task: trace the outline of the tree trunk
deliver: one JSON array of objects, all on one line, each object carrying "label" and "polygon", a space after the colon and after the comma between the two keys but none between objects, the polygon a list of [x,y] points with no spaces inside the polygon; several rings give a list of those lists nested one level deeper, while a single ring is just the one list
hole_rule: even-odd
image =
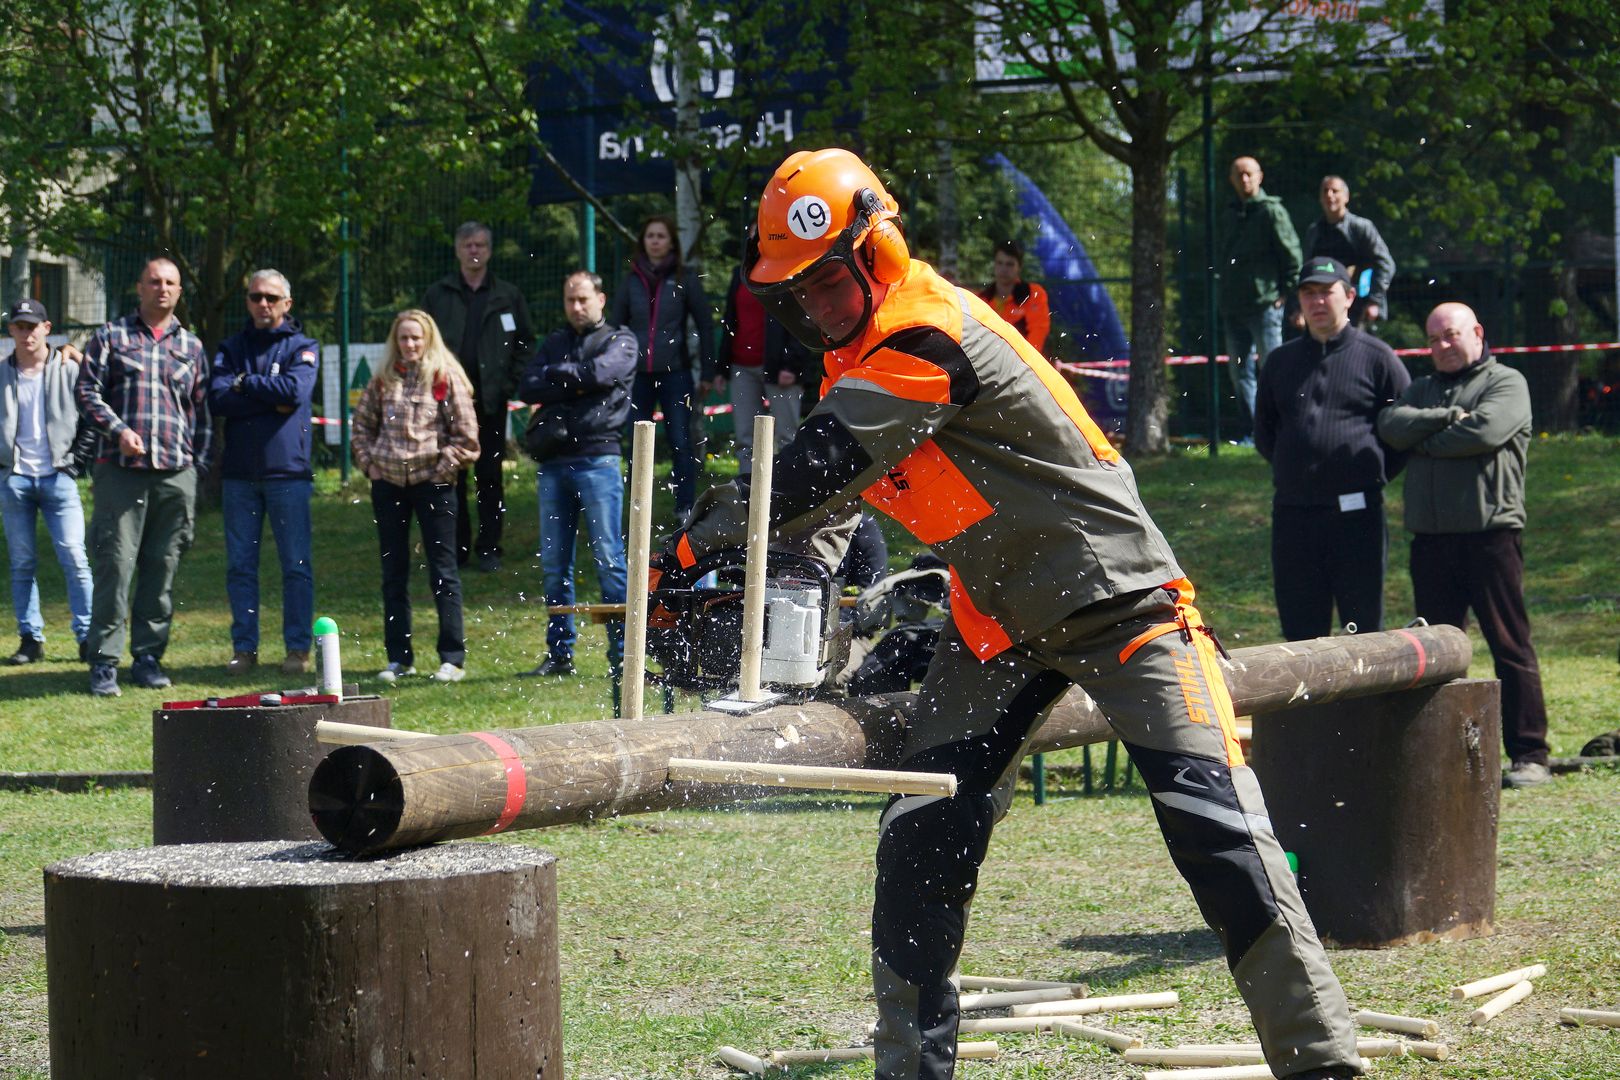
[{"label": "tree trunk", "polygon": [[1138,140],[1138,155],[1132,163],[1131,332],[1130,389],[1126,433],[1126,453],[1133,455],[1159,455],[1168,450],[1168,380],[1165,359],[1165,263],[1169,161],[1168,145],[1162,140]]},{"label": "tree trunk", "polygon": [[[9,239],[10,251],[8,276],[3,284],[4,296],[0,298],[0,304],[8,310],[19,300],[30,296],[31,280],[31,246],[27,227],[17,209],[13,207]],[[52,312],[56,318],[65,322],[64,312]]]}]

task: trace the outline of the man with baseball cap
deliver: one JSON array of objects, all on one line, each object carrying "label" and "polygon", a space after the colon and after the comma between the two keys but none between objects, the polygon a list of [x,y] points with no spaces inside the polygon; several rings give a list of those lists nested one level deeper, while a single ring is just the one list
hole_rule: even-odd
[{"label": "man with baseball cap", "polygon": [[1348,315],[1356,295],[1347,268],[1335,258],[1315,256],[1300,269],[1297,294],[1308,333],[1275,349],[1261,370],[1255,408],[1255,447],[1272,465],[1274,485],[1272,544],[1274,590],[1282,631],[1289,641],[1325,636],[1337,625],[1365,633],[1381,629],[1383,580],[1387,561],[1387,533],[1381,490],[1400,470],[1404,457],[1379,440],[1376,416],[1408,386],[1411,377],[1386,343],[1352,326]]},{"label": "man with baseball cap", "polygon": [[44,304],[36,299],[21,299],[9,311],[6,322],[16,348],[0,369],[0,511],[3,515],[11,572],[12,594],[19,632],[19,645],[8,661],[16,666],[43,660],[45,635],[36,576],[36,519],[42,514],[65,577],[72,629],[82,658],[91,615],[92,580],[86,553],[83,510],[75,479],[84,465],[74,451],[81,421],[73,393],[80,366],[47,342],[52,326]]}]

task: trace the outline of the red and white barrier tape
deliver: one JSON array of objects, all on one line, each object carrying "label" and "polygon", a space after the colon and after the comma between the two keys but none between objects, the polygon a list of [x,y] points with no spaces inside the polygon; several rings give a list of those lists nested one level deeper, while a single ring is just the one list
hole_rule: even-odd
[{"label": "red and white barrier tape", "polygon": [[[703,406],[702,410],[705,416],[711,416],[729,413],[734,409],[730,403],[724,404]],[[339,423],[339,419],[320,416],[312,416],[312,423],[316,425],[335,425]],[[508,413],[529,408],[527,404],[520,402],[508,402]],[[663,413],[659,411],[654,413],[654,420],[663,420]]]},{"label": "red and white barrier tape", "polygon": [[[1124,380],[1129,379],[1128,370],[1131,361],[1125,357],[1110,360],[1071,362],[1054,362],[1054,366],[1061,372],[1085,377]],[[1492,347],[1492,356],[1620,350],[1620,342],[1599,342],[1593,343]],[[1186,354],[1167,356],[1165,363],[1171,366],[1208,364],[1208,355]],[[1430,351],[1427,347],[1395,349],[1396,356],[1428,356]],[[1216,358],[1217,363],[1227,363],[1231,358],[1225,354],[1219,354]]]}]

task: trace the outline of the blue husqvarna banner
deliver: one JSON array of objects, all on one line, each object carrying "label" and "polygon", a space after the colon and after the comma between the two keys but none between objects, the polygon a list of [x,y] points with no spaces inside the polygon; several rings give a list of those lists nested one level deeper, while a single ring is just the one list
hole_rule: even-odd
[{"label": "blue husqvarna banner", "polygon": [[[669,6],[591,8],[574,0],[562,0],[563,14],[594,31],[581,35],[572,55],[546,58],[531,65],[530,100],[538,115],[540,136],[571,175],[599,197],[673,189],[672,162],[664,154],[659,133],[674,129],[677,80]],[[700,61],[694,77],[705,137],[716,147],[758,150],[773,166],[801,132],[806,108],[816,108],[836,71],[830,63],[804,71],[785,70],[807,28],[788,5],[774,5],[764,42],[735,42],[727,32],[736,22],[756,20],[747,10],[715,11],[696,17],[694,57]],[[578,197],[547,163],[536,162],[532,203],[571,201]],[[827,56],[842,55],[843,29],[821,25],[814,31]]]}]

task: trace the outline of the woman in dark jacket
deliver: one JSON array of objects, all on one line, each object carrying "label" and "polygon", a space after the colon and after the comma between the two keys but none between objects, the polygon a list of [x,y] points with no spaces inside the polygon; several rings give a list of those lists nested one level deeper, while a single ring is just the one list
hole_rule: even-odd
[{"label": "woman in dark jacket", "polygon": [[[616,291],[608,322],[630,328],[638,338],[639,354],[631,401],[631,422],[652,419],[655,409],[661,407],[672,455],[677,516],[683,517],[694,501],[698,465],[692,439],[692,413],[695,397],[707,392],[714,378],[713,327],[709,303],[695,272],[682,265],[674,224],[666,215],[650,216],[641,226],[637,252]],[[690,318],[698,334],[700,370],[695,386],[686,325]]]}]

